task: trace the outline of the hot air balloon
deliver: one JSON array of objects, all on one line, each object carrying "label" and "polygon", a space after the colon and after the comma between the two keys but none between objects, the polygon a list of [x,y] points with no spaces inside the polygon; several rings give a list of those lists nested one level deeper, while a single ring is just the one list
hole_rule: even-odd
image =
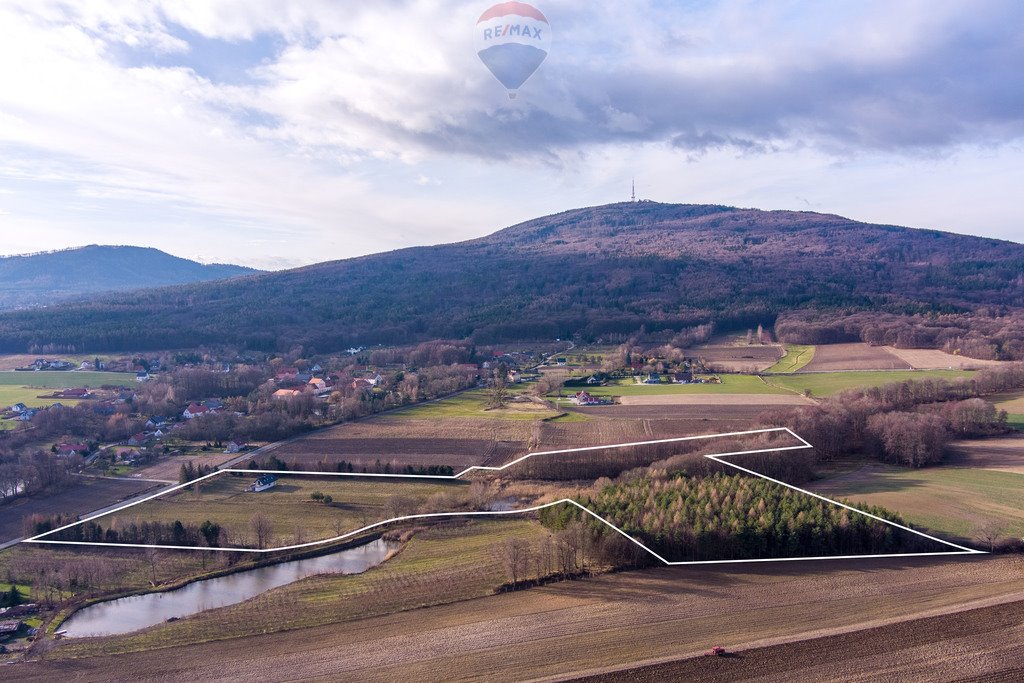
[{"label": "hot air balloon", "polygon": [[476,24],[476,45],[478,56],[499,82],[508,90],[509,98],[514,99],[518,88],[534,73],[546,57],[551,41],[550,27],[544,15],[536,8],[526,3],[511,1],[496,4],[485,11]]}]

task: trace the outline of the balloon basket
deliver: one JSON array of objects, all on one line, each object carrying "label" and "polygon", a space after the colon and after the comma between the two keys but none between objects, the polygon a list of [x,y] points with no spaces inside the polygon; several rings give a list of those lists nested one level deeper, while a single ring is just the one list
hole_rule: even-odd
[{"label": "balloon basket", "polygon": [[513,92],[508,92],[508,96],[510,100],[512,100],[516,99],[517,95],[517,93]]}]

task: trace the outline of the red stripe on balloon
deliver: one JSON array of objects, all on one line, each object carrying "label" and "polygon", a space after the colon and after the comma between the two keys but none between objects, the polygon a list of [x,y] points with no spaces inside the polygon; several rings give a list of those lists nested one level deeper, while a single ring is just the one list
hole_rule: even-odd
[{"label": "red stripe on balloon", "polygon": [[494,5],[484,12],[478,20],[478,23],[491,19],[505,16],[511,14],[535,19],[547,23],[546,17],[540,11],[528,4],[520,2],[511,1]]}]

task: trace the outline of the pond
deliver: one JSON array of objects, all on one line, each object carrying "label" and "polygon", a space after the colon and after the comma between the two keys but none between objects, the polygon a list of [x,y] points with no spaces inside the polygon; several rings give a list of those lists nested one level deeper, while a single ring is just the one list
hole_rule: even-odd
[{"label": "pond", "polygon": [[316,574],[358,574],[381,563],[391,551],[399,547],[400,543],[379,539],[366,544],[325,555],[246,570],[223,576],[194,582],[175,590],[137,595],[94,604],[79,610],[60,626],[60,630],[66,630],[66,637],[102,636],[129,633],[175,618],[181,618],[203,611],[239,603],[271,589],[285,585]]}]

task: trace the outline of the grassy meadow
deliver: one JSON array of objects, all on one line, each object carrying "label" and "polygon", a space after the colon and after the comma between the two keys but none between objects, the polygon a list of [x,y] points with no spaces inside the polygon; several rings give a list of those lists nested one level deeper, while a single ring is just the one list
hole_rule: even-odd
[{"label": "grassy meadow", "polygon": [[[391,517],[417,512],[433,498],[439,510],[458,510],[461,496],[469,487],[462,482],[432,482],[425,480],[397,481],[346,477],[282,475],[277,486],[267,491],[256,493],[245,491],[257,475],[245,474],[238,476],[225,473],[201,482],[195,487],[189,487],[98,519],[97,523],[106,528],[120,529],[134,521],[182,522],[187,525],[198,525],[207,520],[217,523],[226,531],[229,543],[254,547],[251,520],[258,511],[268,518],[271,526],[269,547],[330,538]],[[316,491],[333,497],[331,505],[315,501],[310,497]]]},{"label": "grassy meadow", "polygon": [[981,528],[996,523],[1007,536],[1024,537],[1024,474],[984,469],[946,466],[915,469],[907,469],[878,464],[871,464],[853,470],[829,475],[809,487],[817,493],[885,507],[897,511],[905,520],[918,527],[946,537],[970,542],[975,540]]},{"label": "grassy meadow", "polygon": [[768,368],[767,372],[772,373],[794,373],[803,368],[813,359],[815,351],[815,346],[811,345],[789,344],[785,344],[786,354],[774,365]]},{"label": "grassy meadow", "polygon": [[779,388],[802,393],[809,390],[814,397],[825,397],[844,390],[863,387],[875,387],[897,382],[935,378],[951,380],[971,377],[975,371],[940,370],[916,371],[851,371],[820,373],[812,373],[788,376],[774,376],[766,378],[767,382]]}]

